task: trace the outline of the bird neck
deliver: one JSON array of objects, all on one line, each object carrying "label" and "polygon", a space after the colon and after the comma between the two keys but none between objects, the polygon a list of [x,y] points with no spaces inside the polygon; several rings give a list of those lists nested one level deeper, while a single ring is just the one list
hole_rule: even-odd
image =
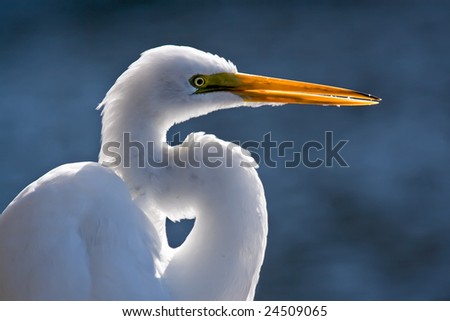
[{"label": "bird neck", "polygon": [[[238,165],[242,159],[235,159],[232,168],[227,167],[213,168],[176,166],[175,156],[189,157],[190,153],[184,146],[172,147],[166,143],[166,134],[171,125],[159,120],[157,115],[141,115],[135,119],[137,113],[126,113],[123,108],[111,108],[107,106],[103,113],[102,148],[100,155],[100,163],[113,169],[123,180],[128,187],[135,204],[145,212],[159,234],[162,246],[160,257],[161,265],[160,274],[173,298],[180,300],[249,300],[253,299],[266,246],[267,226],[267,215],[263,187],[254,168],[245,168]],[[178,248],[173,250],[168,247],[165,226],[166,217],[176,220],[184,218],[196,218],[195,225],[184,243]],[[168,161],[168,166],[152,166],[147,161],[150,157],[152,161],[161,162]],[[201,154],[194,157],[198,160],[203,159]]]},{"label": "bird neck", "polygon": [[175,250],[172,258],[163,276],[168,288],[174,299],[179,300],[253,300],[254,295],[264,254],[266,241],[266,229],[261,217],[246,218],[244,213],[222,213],[218,211],[207,217],[198,216],[193,229],[185,242]]},{"label": "bird neck", "polygon": [[[136,166],[143,167],[143,160],[145,165],[150,157],[149,153],[160,153],[154,157],[160,157],[161,148],[166,145],[166,135],[167,131],[173,124],[167,122],[158,114],[156,108],[146,108],[139,105],[133,105],[127,106],[124,100],[117,99],[105,105],[102,115],[102,144],[99,159],[100,163],[110,167],[124,168]],[[131,159],[137,163],[130,163]]]},{"label": "bird neck", "polygon": [[172,124],[168,123],[157,114],[157,108],[147,108],[138,104],[133,105],[126,97],[107,100],[103,105],[102,120],[102,142],[99,157],[99,164],[112,169],[126,184],[133,200],[144,212],[158,231],[163,242],[165,237],[165,220],[164,213],[155,213],[157,208],[153,201],[155,198],[151,188],[158,185],[156,178],[162,170],[157,166],[151,166],[155,163],[159,164],[163,162],[169,146],[166,142],[166,133]]},{"label": "bird neck", "polygon": [[[186,184],[179,178],[179,191],[186,191],[182,194],[172,189],[172,203],[182,204],[185,211],[189,209],[195,219],[194,227],[183,244],[173,251],[173,255],[163,277],[174,299],[181,300],[249,300],[253,299],[266,246],[267,228],[267,215],[263,187],[254,169],[238,167],[234,168],[227,168],[223,167],[210,169],[204,168],[188,169],[189,177],[195,177],[194,181]],[[172,207],[169,213],[177,213],[180,209]],[[181,168],[179,173],[171,169],[177,177],[181,175]],[[191,186],[187,191],[183,184]]]}]

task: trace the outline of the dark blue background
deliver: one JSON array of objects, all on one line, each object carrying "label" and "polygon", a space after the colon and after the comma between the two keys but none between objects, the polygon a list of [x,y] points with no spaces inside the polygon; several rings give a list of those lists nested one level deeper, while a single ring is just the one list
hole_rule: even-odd
[{"label": "dark blue background", "polygon": [[323,141],[325,131],[333,131],[335,138],[350,140],[341,153],[350,168],[270,168],[262,164],[259,173],[265,185],[269,212],[269,236],[267,253],[256,298],[266,300],[450,299],[450,177],[448,168],[450,131],[450,3],[445,1],[117,1],[2,0],[0,11],[0,134],[1,154],[0,208],[4,209],[22,188],[49,170],[63,163],[97,159],[100,141],[100,113],[94,109],[120,73],[146,49],[165,44],[184,44],[215,53],[233,61],[240,71],[329,84],[366,91],[384,98],[380,106],[361,108],[330,108],[288,105],[280,108],[240,109],[217,112],[174,127],[171,132],[180,131],[182,137],[193,131],[206,131],[228,141],[260,140],[270,130],[274,140],[293,140],[298,148],[308,140]]}]

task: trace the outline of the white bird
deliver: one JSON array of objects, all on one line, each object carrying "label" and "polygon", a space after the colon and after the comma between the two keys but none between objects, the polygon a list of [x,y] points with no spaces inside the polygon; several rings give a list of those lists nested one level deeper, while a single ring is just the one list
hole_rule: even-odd
[{"label": "white bird", "polygon": [[[353,106],[377,104],[378,98],[346,89],[238,73],[235,65],[223,58],[188,47],[176,46],[163,46],[146,51],[119,77],[99,106],[102,110],[102,147],[98,163],[88,162],[65,164],[49,172],[25,188],[9,205],[0,217],[0,300],[253,300],[264,256],[268,229],[266,203],[262,184],[247,152],[232,144],[203,133],[190,134],[181,145],[173,147],[166,144],[166,133],[172,125],[217,110],[241,106],[290,103]],[[191,232],[182,245],[174,249],[168,245],[165,227],[166,218],[176,221],[187,218],[196,218]],[[213,167],[207,158],[213,151],[215,156]],[[143,147],[136,146],[139,141]]]}]

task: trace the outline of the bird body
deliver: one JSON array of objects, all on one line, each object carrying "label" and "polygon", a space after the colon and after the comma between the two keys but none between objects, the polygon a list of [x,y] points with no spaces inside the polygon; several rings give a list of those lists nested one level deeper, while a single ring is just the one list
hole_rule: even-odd
[{"label": "bird body", "polygon": [[[97,163],[86,162],[63,165],[49,172],[23,190],[0,217],[0,299],[17,300],[149,300],[173,299],[184,300],[244,300],[253,298],[263,258],[267,232],[267,214],[263,188],[254,168],[241,167],[223,166],[211,168],[199,167],[180,168],[175,166],[158,169],[144,191],[137,186],[131,190],[114,171]],[[172,214],[172,220],[196,217],[195,226],[185,242],[178,248],[172,250],[161,236],[165,232],[162,224],[157,231],[152,221],[165,210]],[[186,145],[194,140],[200,144],[218,143],[229,149],[229,145],[211,135],[191,134],[181,146],[170,147],[171,159],[174,155],[186,160],[191,150]],[[232,150],[235,165],[250,158],[237,146]],[[195,148],[195,158],[201,160],[202,148]],[[142,168],[143,176],[151,175],[148,168]],[[255,213],[243,217],[241,213]],[[135,191],[134,200],[130,191]],[[254,198],[242,197],[251,194]]]},{"label": "bird body", "polygon": [[[23,190],[7,208],[0,217],[0,300],[42,300],[135,299],[157,299],[162,294],[160,280],[156,277],[156,264],[161,245],[156,232],[146,216],[134,203],[122,180],[109,169],[95,163],[88,162],[62,165],[46,174]],[[142,287],[142,282],[147,283],[148,287]]]},{"label": "bird body", "polygon": [[[375,104],[378,98],[346,89],[237,73],[236,66],[223,58],[188,47],[164,46],[147,51],[120,76],[99,105],[102,109],[102,146],[98,163],[87,162],[62,165],[46,174],[28,186],[13,200],[0,217],[0,300],[253,300],[264,256],[268,229],[266,203],[263,186],[257,174],[255,164],[248,152],[233,144],[203,133],[190,134],[180,146],[169,146],[166,142],[166,133],[173,124],[217,110],[242,106],[258,107],[264,104],[304,103],[353,106]],[[187,218],[195,218],[194,227],[182,245],[172,249],[168,243],[165,228],[166,218],[176,221]]]}]

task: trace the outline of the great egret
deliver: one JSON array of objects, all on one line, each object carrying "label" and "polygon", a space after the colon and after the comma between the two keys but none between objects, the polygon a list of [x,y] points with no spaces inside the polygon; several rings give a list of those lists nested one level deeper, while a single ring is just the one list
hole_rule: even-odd
[{"label": "great egret", "polygon": [[[377,104],[379,98],[346,89],[239,73],[232,63],[220,57],[188,47],[169,45],[148,50],[119,77],[102,102],[102,148],[98,163],[90,162],[66,164],[52,170],[25,188],[9,205],[0,217],[0,299],[5,300],[157,300],[163,299],[186,300],[253,300],[266,247],[267,225],[266,202],[262,184],[254,168],[241,165],[252,160],[245,151],[212,135],[198,133],[190,134],[183,144],[173,147],[166,144],[166,134],[171,125],[217,110],[241,106],[257,107],[266,104],[309,104],[355,106]],[[186,218],[196,218],[193,229],[183,244],[175,249],[169,247],[165,229],[166,217],[175,221]],[[221,165],[206,166],[205,147],[226,150]],[[147,161],[142,165],[141,152],[159,164],[167,162],[166,166],[153,166]],[[130,142],[141,142],[143,147],[125,149]],[[185,162],[183,167],[179,161],[191,158],[197,163]]]}]

